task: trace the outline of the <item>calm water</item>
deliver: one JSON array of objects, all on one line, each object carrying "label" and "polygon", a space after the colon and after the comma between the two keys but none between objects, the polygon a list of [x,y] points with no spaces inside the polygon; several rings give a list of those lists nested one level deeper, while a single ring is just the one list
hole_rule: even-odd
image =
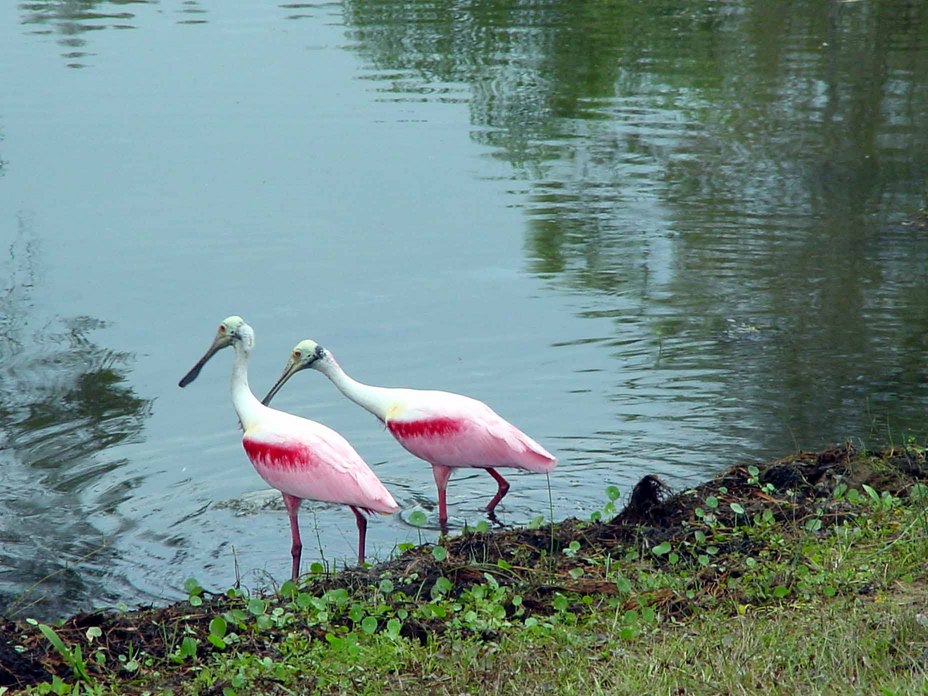
[{"label": "calm water", "polygon": [[[554,517],[587,516],[604,503],[606,484],[627,488],[647,472],[684,487],[728,465],[853,438],[873,445],[928,436],[928,233],[905,223],[924,202],[928,165],[928,10],[922,0],[871,2],[432,2],[257,3],[36,1],[0,4],[0,333],[0,614],[51,616],[94,606],[171,600],[189,575],[216,589],[234,582],[236,560],[248,585],[287,577],[290,557],[286,516],[242,453],[227,389],[231,354],[221,353],[185,391],[175,383],[206,349],[221,318],[241,313],[258,331],[250,382],[262,394],[278,375],[294,342],[309,336],[328,346],[354,376],[373,383],[451,389],[483,398],[560,456],[551,480]],[[421,533],[403,521],[416,508],[434,515],[435,490],[429,467],[402,450],[369,415],[343,398],[317,373],[303,373],[282,390],[274,405],[324,422],[346,435],[399,499],[404,513],[370,524],[369,553],[380,558]],[[306,505],[304,561],[351,562],[355,544],[354,518],[345,508]],[[544,477],[516,474],[499,518],[516,525],[551,511]],[[448,488],[453,524],[476,524],[495,486],[488,475],[464,472]]]}]

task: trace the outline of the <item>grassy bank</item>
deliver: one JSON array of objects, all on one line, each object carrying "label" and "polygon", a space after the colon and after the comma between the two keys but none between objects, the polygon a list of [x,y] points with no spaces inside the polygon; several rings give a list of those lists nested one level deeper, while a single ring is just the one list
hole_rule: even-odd
[{"label": "grassy bank", "polygon": [[209,597],[191,580],[188,601],[171,607],[118,614],[81,615],[56,626],[7,622],[0,634],[0,692],[129,694],[382,693],[619,694],[805,693],[922,694],[928,691],[928,492],[928,467],[923,450],[897,449],[874,454],[843,447],[730,470],[695,489],[671,495],[652,476],[643,479],[620,515],[612,510],[617,491],[604,491],[604,509],[598,521],[570,521],[505,532],[474,531],[448,539],[442,545],[411,548],[387,564],[335,574],[311,573],[299,587],[288,582],[275,593],[260,595],[236,591]]}]

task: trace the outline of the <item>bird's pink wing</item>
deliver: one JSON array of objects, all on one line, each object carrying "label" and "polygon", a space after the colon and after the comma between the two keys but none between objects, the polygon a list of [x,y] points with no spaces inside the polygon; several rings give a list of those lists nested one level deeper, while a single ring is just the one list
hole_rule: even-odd
[{"label": "bird's pink wing", "polygon": [[372,511],[389,513],[398,509],[396,502],[374,473],[346,440],[334,430],[315,422],[278,412],[276,418],[267,420],[246,432],[243,438],[243,445],[256,470],[269,485],[285,493],[303,499],[311,499],[346,504]]},{"label": "bird's pink wing", "polygon": [[493,412],[494,418],[487,419],[482,425],[491,441],[517,463],[511,465],[537,472],[550,472],[555,468],[557,460],[554,456],[533,439],[517,428]]},{"label": "bird's pink wing", "polygon": [[445,392],[419,392],[418,401],[401,420],[389,421],[387,426],[401,444],[409,451],[430,463],[453,467],[514,467],[539,472],[551,471],[556,466],[556,459],[540,445],[517,428],[503,419],[484,403],[464,396]]}]

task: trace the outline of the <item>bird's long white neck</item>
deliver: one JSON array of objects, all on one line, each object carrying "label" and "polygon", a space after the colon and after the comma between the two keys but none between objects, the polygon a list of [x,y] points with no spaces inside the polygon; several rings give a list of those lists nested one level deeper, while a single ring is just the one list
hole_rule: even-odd
[{"label": "bird's long white neck", "polygon": [[231,377],[231,388],[233,405],[244,430],[248,430],[257,420],[259,411],[264,408],[251,391],[248,383],[247,366],[249,351],[237,341],[233,345],[235,354]]},{"label": "bird's long white neck", "polygon": [[383,422],[386,418],[387,412],[394,400],[393,389],[364,384],[350,377],[341,367],[329,352],[325,359],[318,362],[316,368],[330,379],[345,396],[370,412]]}]

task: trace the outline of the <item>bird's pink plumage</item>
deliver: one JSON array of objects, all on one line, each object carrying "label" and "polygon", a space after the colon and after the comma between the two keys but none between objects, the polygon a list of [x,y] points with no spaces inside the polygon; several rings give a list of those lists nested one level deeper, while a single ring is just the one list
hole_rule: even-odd
[{"label": "bird's pink plumage", "polygon": [[296,441],[273,442],[247,437],[242,440],[243,446],[257,472],[268,484],[284,493],[303,499],[311,499],[351,505],[364,510],[385,513],[394,512],[398,507],[391,495],[358,455],[332,431],[333,435],[328,442],[316,442],[317,449]]},{"label": "bird's pink plumage", "polygon": [[403,447],[415,455],[431,463],[451,467],[472,467],[479,468],[512,467],[541,472],[551,471],[556,466],[556,459],[541,446],[521,431],[490,411],[491,417],[481,414],[480,418],[459,418],[437,417],[405,421],[388,420],[386,426]]}]

